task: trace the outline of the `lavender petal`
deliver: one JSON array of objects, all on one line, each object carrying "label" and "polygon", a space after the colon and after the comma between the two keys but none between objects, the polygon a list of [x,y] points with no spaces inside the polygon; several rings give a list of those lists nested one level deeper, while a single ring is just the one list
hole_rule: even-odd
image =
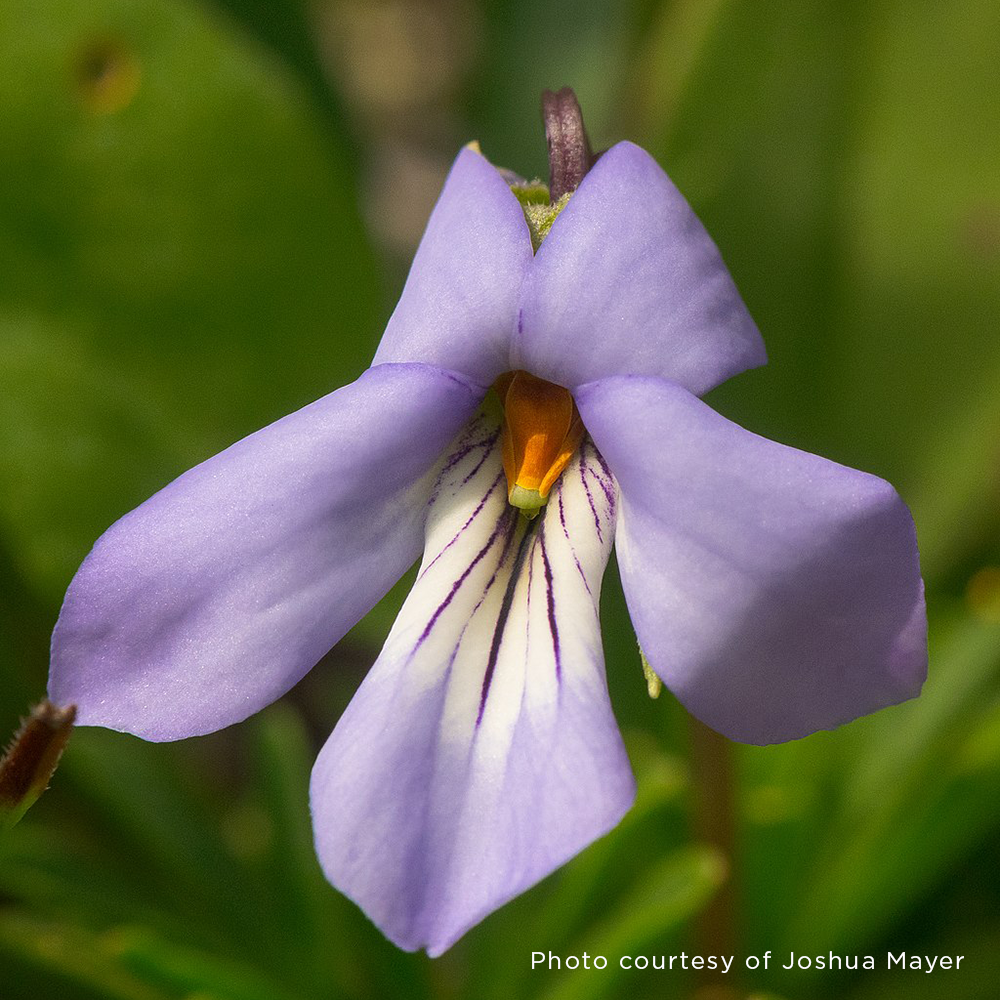
[{"label": "lavender petal", "polygon": [[576,395],[581,415],[619,483],[622,502],[615,543],[626,597],[639,640],[652,667],[696,717],[736,741],[765,744],[801,737],[916,696],[927,673],[926,622],[914,527],[907,508],[889,484],[875,477],[755,436],[720,416],[681,387],[655,378],[619,377],[583,386]]},{"label": "lavender petal", "polygon": [[186,473],[111,527],[98,541],[71,584],[53,637],[50,697],[58,704],[76,703],[79,725],[103,725],[158,741],[210,732],[241,720],[285,693],[384,593],[419,555],[434,466],[452,437],[477,407],[481,393],[456,374],[420,365],[387,365],[368,370],[360,379],[239,442]]}]

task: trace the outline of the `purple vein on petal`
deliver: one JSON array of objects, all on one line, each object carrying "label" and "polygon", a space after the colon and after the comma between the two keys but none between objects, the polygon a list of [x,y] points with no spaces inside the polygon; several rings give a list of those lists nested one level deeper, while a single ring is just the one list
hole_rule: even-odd
[{"label": "purple vein on petal", "polygon": [[562,489],[560,488],[558,495],[558,504],[560,523],[564,537],[569,546],[576,567],[587,591],[592,596],[590,585],[570,537],[566,521],[564,503]]},{"label": "purple vein on petal", "polygon": [[603,541],[603,535],[599,516],[589,484],[587,474],[589,470],[584,453],[581,452],[580,461],[581,474],[580,478],[593,516],[598,539],[599,541]]},{"label": "purple vein on petal", "polygon": [[[501,471],[494,480],[468,519],[454,536],[438,553],[434,558],[420,573],[420,577],[424,576],[438,561],[461,537],[472,525],[482,511],[493,494],[504,478],[504,473]],[[472,475],[463,480],[462,486],[466,484]],[[489,456],[489,450],[484,454],[483,461]],[[482,462],[475,467],[477,472]]]},{"label": "purple vein on petal", "polygon": [[590,451],[592,451],[606,478],[610,482],[613,478],[612,473],[601,453],[588,437],[585,447]]},{"label": "purple vein on petal", "polygon": [[493,437],[484,439],[460,446],[455,452],[450,455],[441,470],[428,503],[429,507],[433,505],[439,498],[446,474],[476,450],[482,448],[487,458],[496,439],[495,435]]},{"label": "purple vein on petal", "polygon": [[510,528],[507,534],[498,564],[496,568],[484,588],[483,596],[476,606],[475,611],[481,606],[493,584],[504,567],[505,567],[516,537],[517,517],[511,510],[509,514],[511,521]]},{"label": "purple vein on petal", "polygon": [[[603,458],[592,442],[588,440],[581,450],[581,474],[586,485],[586,477],[591,475],[606,499],[608,519],[614,517],[616,506],[616,496],[613,477]],[[591,454],[596,459],[605,475],[601,476],[587,460]]]},{"label": "purple vein on petal", "polygon": [[530,649],[530,611],[531,605],[535,558],[536,552],[533,546],[528,561],[528,575],[526,597],[526,604],[529,612],[525,617],[525,642],[526,648]]},{"label": "purple vein on petal", "polygon": [[546,586],[547,612],[555,662],[556,678],[561,684],[562,674],[562,668],[558,625],[556,619],[553,586],[553,574],[546,547],[545,536],[545,527],[543,523],[539,535],[539,544],[543,563]]},{"label": "purple vein on petal", "polygon": [[437,608],[417,641],[413,651],[415,653],[426,639],[441,615],[455,597],[470,574],[493,546],[500,535],[504,530],[512,531],[516,523],[514,508],[508,508],[503,513],[486,543],[479,551],[454,584],[444,600]]},{"label": "purple vein on petal", "polygon": [[[446,674],[450,674],[451,670],[467,631],[474,618],[488,597],[493,586],[507,562],[516,534],[516,519],[511,519],[511,523],[496,567],[484,587],[480,597],[462,628],[450,654]],[[410,654],[412,658],[424,637],[422,636]]]},{"label": "purple vein on petal", "polygon": [[482,454],[479,460],[472,469],[465,477],[460,485],[465,485],[478,473],[480,469],[489,457],[492,449],[495,446],[500,435],[500,431],[498,430],[489,438],[479,443],[485,446]]},{"label": "purple vein on petal", "polygon": [[526,555],[533,549],[532,543],[535,537],[535,523],[529,523],[521,539],[510,577],[504,595],[493,635],[482,686],[480,702],[476,723],[477,728],[482,720],[486,702],[499,655],[505,629],[520,578]]},{"label": "purple vein on petal", "polygon": [[469,619],[463,627],[456,648],[460,645],[467,629],[472,620],[485,602],[494,584],[507,563],[516,533],[516,519],[512,518],[512,522],[503,546],[497,565],[483,589],[481,596],[472,610]]},{"label": "purple vein on petal", "polygon": [[[608,517],[613,516],[616,504],[616,496],[612,478],[609,472],[604,476],[600,476],[592,467],[588,466],[589,470],[599,485],[605,497],[608,507]],[[599,453],[594,451],[595,455]]]},{"label": "purple vein on petal", "polygon": [[448,454],[440,469],[427,506],[432,506],[438,499],[448,473],[479,448],[484,452],[467,479],[462,482],[467,483],[475,474],[489,455],[496,444],[500,431],[495,427],[489,430],[485,436],[475,440],[469,440],[481,433],[487,420],[486,415],[481,412],[473,419],[460,436],[452,452]]}]

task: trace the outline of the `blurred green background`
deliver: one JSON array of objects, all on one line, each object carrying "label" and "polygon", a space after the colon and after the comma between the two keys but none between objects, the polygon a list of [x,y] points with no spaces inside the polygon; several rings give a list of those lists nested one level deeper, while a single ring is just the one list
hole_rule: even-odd
[{"label": "blurred green background", "polygon": [[[597,149],[627,137],[649,148],[676,180],[719,244],[769,345],[770,364],[715,391],[712,404],[755,431],[892,479],[912,508],[920,537],[931,619],[931,677],[920,700],[791,745],[735,749],[735,856],[705,842],[691,816],[704,763],[691,762],[689,722],[670,696],[648,700],[615,570],[609,570],[603,609],[610,690],[639,775],[639,803],[618,829],[531,892],[488,919],[439,961],[397,952],[321,877],[312,850],[305,789],[312,760],[376,653],[404,590],[398,587],[283,703],[219,735],[159,747],[106,731],[77,731],[49,793],[0,844],[0,995],[6,1000],[236,1000],[683,997],[699,986],[676,973],[530,971],[530,952],[662,955],[699,949],[699,917],[734,902],[736,954],[874,954],[878,972],[745,973],[739,994],[794,998],[991,998],[1000,979],[1000,67],[1000,6],[993,0],[780,0],[764,4],[740,0],[369,0],[4,0],[0,23],[0,737],[45,689],[48,637],[69,577],[103,528],[189,466],[276,417],[356,377],[369,361],[447,167],[460,144],[476,137],[491,160],[529,176],[547,171],[538,100],[543,87],[575,86]],[[959,973],[885,972],[885,951],[966,955]]]}]

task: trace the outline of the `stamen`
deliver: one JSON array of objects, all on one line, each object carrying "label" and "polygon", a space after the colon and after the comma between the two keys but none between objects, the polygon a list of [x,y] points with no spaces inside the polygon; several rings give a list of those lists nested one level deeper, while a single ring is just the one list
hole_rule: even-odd
[{"label": "stamen", "polygon": [[503,404],[504,418],[501,444],[504,469],[507,477],[509,502],[523,511],[526,516],[533,518],[546,503],[552,487],[569,462],[583,438],[584,428],[569,390],[520,371],[504,373],[493,386]]},{"label": "stamen", "polygon": [[662,691],[662,681],[652,668],[640,646],[639,653],[642,668],[647,687],[648,694],[651,699],[657,699]]}]

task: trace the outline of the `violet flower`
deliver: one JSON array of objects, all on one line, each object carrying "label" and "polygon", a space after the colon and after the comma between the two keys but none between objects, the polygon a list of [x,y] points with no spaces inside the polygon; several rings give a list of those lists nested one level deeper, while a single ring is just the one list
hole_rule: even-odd
[{"label": "violet flower", "polygon": [[[500,172],[469,148],[455,162],[371,368],[354,382],[252,435],[183,475],[104,533],[71,584],[54,636],[50,698],[78,705],[78,720],[164,741],[204,734],[240,721],[287,692],[424,552],[419,574],[378,659],[320,753],[310,788],[318,852],[325,872],[399,947],[440,954],[473,925],[615,826],[634,798],[634,781],[607,694],[597,608],[602,575],[614,541],[628,605],[641,648],[655,672],[694,715],[733,740],[762,744],[804,736],[917,695],[926,672],[926,624],[914,529],[907,508],[885,481],[755,436],[717,414],[696,398],[723,380],[766,361],[762,342],[714,245],[668,177],[641,148],[621,142],[596,161],[534,254],[525,212]],[[493,384],[506,407],[482,404]]]}]

